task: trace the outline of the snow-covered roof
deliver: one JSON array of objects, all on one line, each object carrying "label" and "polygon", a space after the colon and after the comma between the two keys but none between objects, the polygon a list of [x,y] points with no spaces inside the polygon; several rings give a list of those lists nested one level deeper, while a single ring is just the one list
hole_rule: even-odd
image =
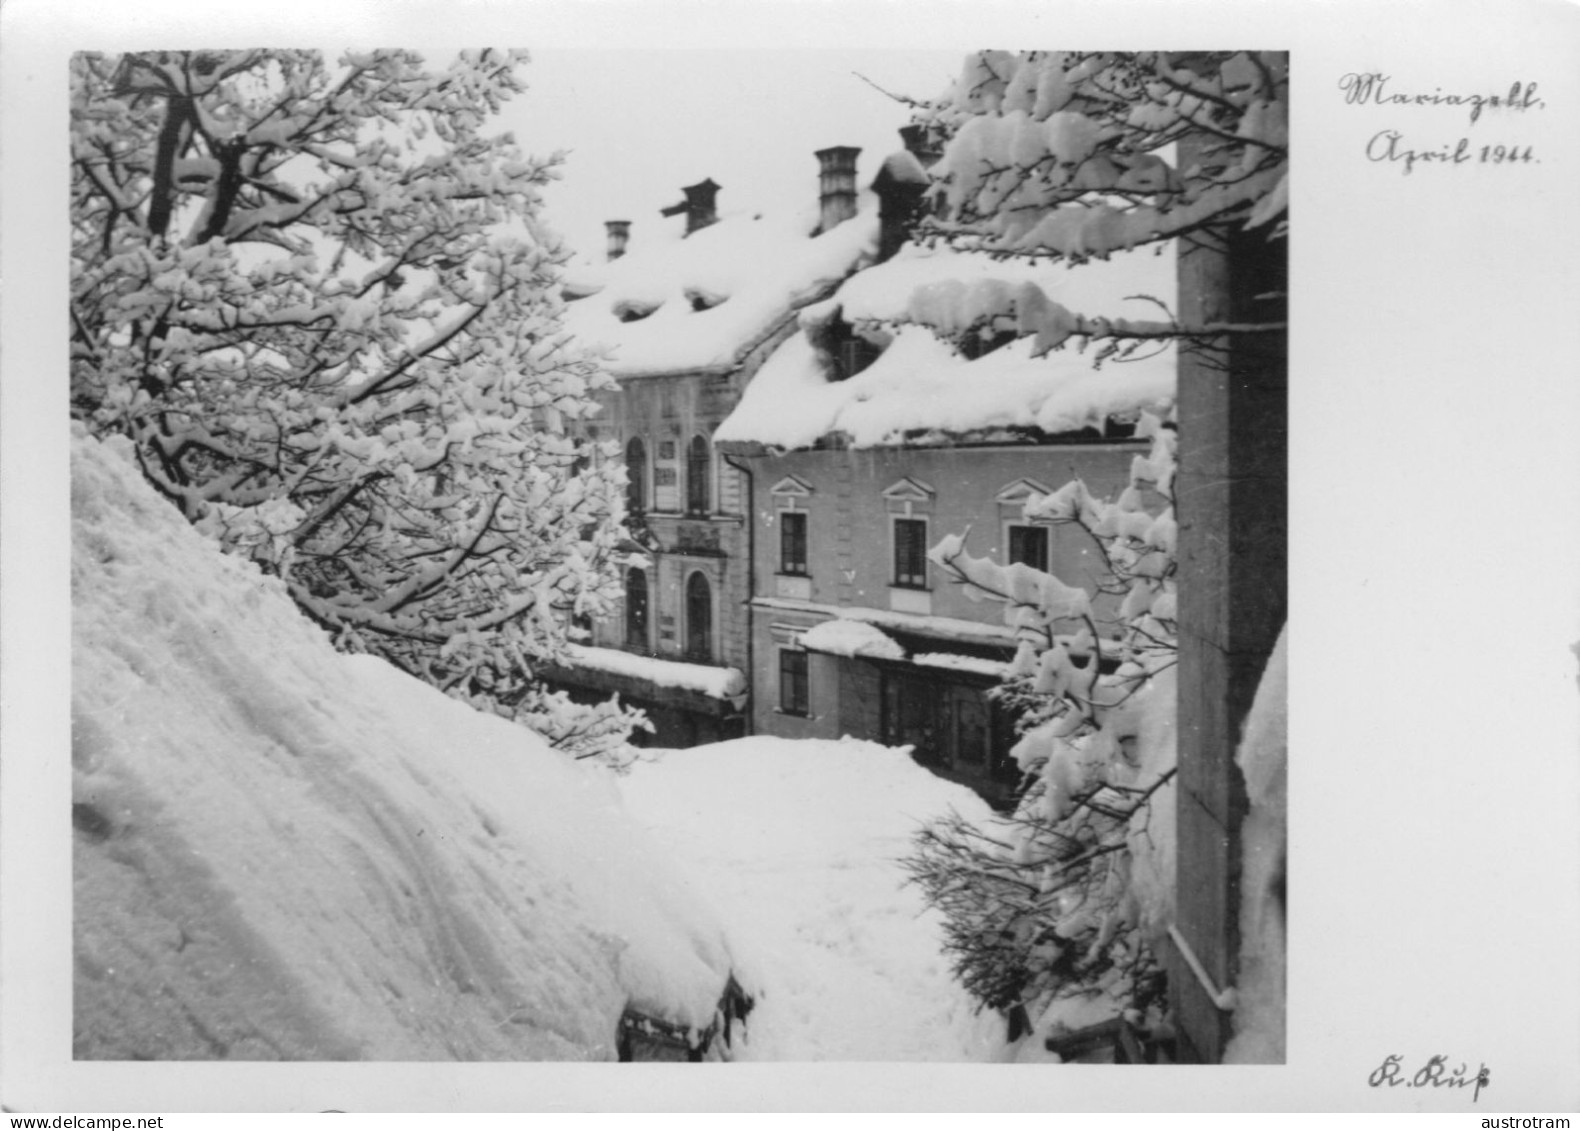
[{"label": "snow-covered roof", "polygon": [[795,215],[723,214],[717,222],[683,237],[679,218],[633,224],[628,252],[614,261],[568,267],[562,292],[569,300],[563,326],[584,344],[607,351],[606,367],[617,377],[731,367],[797,307],[824,294],[875,248],[878,206],[872,194],[861,194],[857,216],[813,237],[819,218],[817,207]]},{"label": "snow-covered roof", "polygon": [[[1071,432],[1144,409],[1167,410],[1175,391],[1175,348],[1143,346],[1132,359],[1095,363],[1096,350],[1079,336],[1038,358],[1048,336],[1033,331],[1060,322],[1047,313],[1061,307],[1086,318],[1157,320],[1175,303],[1175,263],[1172,249],[1122,253],[1074,267],[1062,261],[994,260],[980,254],[908,245],[891,259],[852,275],[831,298],[802,310],[799,333],[778,348],[755,375],[737,408],[716,432],[716,439],[790,449],[808,447],[823,436],[841,432],[858,448],[910,440],[933,433],[942,437],[1000,429],[1034,427],[1051,434]],[[816,343],[837,320],[888,341],[880,357],[846,380],[837,380],[830,355]],[[933,331],[937,327],[952,332],[994,317],[1018,325],[1025,335],[971,361]]]},{"label": "snow-covered roof", "polygon": [[567,646],[567,656],[574,666],[647,680],[659,686],[694,691],[714,699],[729,699],[744,693],[746,689],[745,675],[735,668],[665,660],[613,649],[572,644]]}]

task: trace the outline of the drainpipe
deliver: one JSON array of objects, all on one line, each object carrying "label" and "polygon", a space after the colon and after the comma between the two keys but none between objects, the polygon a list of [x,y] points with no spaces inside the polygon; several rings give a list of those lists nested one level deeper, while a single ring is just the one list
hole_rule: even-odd
[{"label": "drainpipe", "polygon": [[755,629],[752,602],[755,595],[755,534],[756,530],[754,474],[750,468],[736,462],[735,458],[727,454],[722,454],[723,461],[746,477],[746,513],[748,593],[745,603],[747,614],[746,652],[747,676],[747,710],[745,716],[747,734],[755,733],[754,716],[756,690],[754,653]]}]

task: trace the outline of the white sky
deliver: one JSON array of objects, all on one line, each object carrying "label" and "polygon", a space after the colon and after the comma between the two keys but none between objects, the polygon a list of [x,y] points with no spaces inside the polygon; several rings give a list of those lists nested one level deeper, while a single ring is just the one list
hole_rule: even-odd
[{"label": "white sky", "polygon": [[647,235],[682,225],[680,218],[662,219],[658,210],[682,199],[681,188],[710,177],[720,185],[719,210],[782,211],[816,204],[818,189],[816,150],[836,145],[859,146],[858,184],[867,186],[884,157],[901,147],[897,130],[909,120],[909,110],[856,76],[857,71],[886,90],[924,99],[938,95],[961,66],[964,50],[663,48],[659,49],[539,49],[525,71],[529,90],[509,104],[498,120],[501,129],[512,129],[525,151],[539,156],[560,148],[569,151],[563,179],[546,193],[548,221],[579,251],[601,257],[605,246],[604,220],[631,219],[633,248]]}]

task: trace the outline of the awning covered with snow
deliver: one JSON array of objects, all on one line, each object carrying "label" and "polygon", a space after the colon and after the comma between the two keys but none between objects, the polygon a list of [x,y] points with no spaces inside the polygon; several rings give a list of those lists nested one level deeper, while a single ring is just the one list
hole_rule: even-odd
[{"label": "awning covered with snow", "polygon": [[[839,616],[815,625],[800,635],[799,642],[806,651],[849,658],[863,659],[997,680],[1002,679],[1008,665],[1008,655],[974,654],[989,651],[998,653],[1009,644],[962,651],[958,637],[929,637],[925,631],[926,625],[912,626],[924,631],[908,633],[895,627],[882,628],[868,620]],[[952,639],[957,650],[929,650]],[[912,618],[924,622],[934,618]],[[851,609],[851,613],[872,611]]]},{"label": "awning covered with snow", "polygon": [[1006,625],[935,615],[907,613],[862,606],[843,606],[781,598],[757,597],[752,602],[754,608],[815,615],[872,624],[889,632],[926,637],[938,641],[967,647],[943,647],[939,651],[968,651],[981,647],[1013,650],[1018,638],[1017,630]]}]

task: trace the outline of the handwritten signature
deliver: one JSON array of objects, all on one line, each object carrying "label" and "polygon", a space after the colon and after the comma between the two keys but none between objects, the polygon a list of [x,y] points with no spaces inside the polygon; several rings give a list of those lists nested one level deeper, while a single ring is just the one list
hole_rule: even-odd
[{"label": "handwritten signature", "polygon": [[1447,1055],[1434,1055],[1421,1068],[1411,1075],[1406,1075],[1406,1070],[1401,1067],[1403,1059],[1401,1055],[1390,1055],[1368,1076],[1368,1083],[1374,1088],[1384,1086],[1430,1087],[1434,1088],[1447,1087],[1459,1089],[1473,1087],[1473,1102],[1479,1101],[1479,1092],[1490,1083],[1490,1071],[1483,1063],[1474,1075],[1468,1074],[1468,1063],[1462,1062],[1449,1072]]}]

